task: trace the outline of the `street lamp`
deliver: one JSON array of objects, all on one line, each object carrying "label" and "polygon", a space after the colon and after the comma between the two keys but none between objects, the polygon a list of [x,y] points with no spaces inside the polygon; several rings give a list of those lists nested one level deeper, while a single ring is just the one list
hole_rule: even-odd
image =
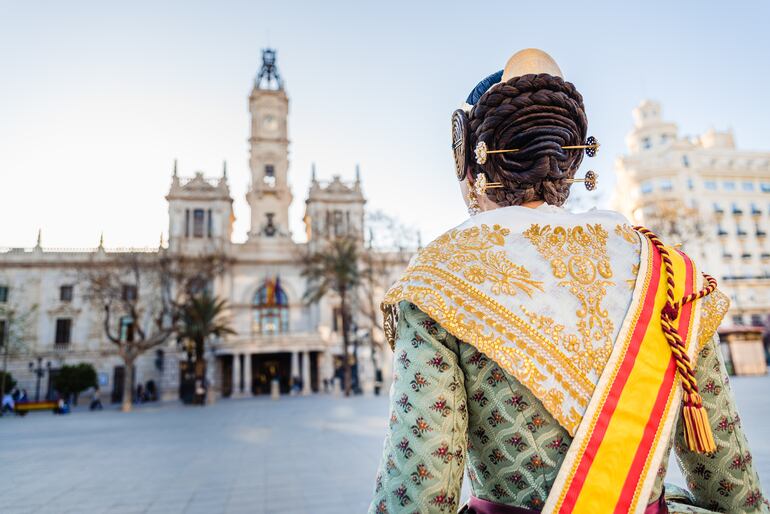
[{"label": "street lamp", "polygon": [[29,370],[35,374],[37,378],[36,382],[36,386],[35,401],[39,401],[40,384],[41,378],[45,375],[46,370],[50,373],[51,364],[49,360],[46,364],[46,368],[43,368],[42,363],[42,358],[37,356],[37,367],[35,367],[33,362],[29,362]]}]

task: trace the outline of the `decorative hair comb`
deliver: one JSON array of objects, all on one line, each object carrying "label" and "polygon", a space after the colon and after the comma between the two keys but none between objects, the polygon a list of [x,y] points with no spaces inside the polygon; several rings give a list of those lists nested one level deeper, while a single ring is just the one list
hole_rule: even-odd
[{"label": "decorative hair comb", "polygon": [[570,183],[580,182],[584,183],[587,190],[591,191],[595,190],[597,185],[598,179],[598,173],[590,169],[586,174],[584,178],[580,179],[568,179],[567,182]]},{"label": "decorative hair comb", "polygon": [[[488,155],[492,154],[517,152],[521,149],[502,149],[490,150],[484,141],[479,141],[474,150],[477,164],[482,165],[486,163]],[[561,149],[585,149],[586,155],[589,157],[594,157],[598,152],[600,145],[597,139],[592,136],[589,136],[584,145],[578,145],[562,146]]]}]

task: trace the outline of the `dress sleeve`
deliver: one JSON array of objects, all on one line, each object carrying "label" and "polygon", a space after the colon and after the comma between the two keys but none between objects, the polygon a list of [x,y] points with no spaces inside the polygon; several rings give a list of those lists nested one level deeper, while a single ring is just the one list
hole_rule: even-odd
[{"label": "dress sleeve", "polygon": [[752,457],[731,390],[719,345],[719,338],[717,334],[700,352],[695,373],[717,447],[716,453],[705,455],[690,451],[685,443],[681,416],[676,431],[675,452],[689,489],[695,499],[697,506],[714,511],[736,513],[759,512],[770,512],[761,490],[760,481],[752,463]]},{"label": "dress sleeve", "polygon": [[390,418],[381,461],[376,478],[375,493],[368,513],[453,513],[457,511],[463,477],[467,428],[467,407],[463,374],[458,364],[457,354],[449,348],[457,344],[453,337],[415,306],[407,302],[401,302],[394,354],[394,374],[390,397]]}]

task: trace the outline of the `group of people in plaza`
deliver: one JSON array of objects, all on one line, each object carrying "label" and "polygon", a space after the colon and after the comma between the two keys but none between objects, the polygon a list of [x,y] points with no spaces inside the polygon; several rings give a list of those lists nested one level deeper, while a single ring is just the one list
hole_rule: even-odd
[{"label": "group of people in plaza", "polygon": [[[547,53],[531,48],[512,55],[503,69],[483,79],[451,118],[451,141],[456,177],[470,217],[420,250],[387,293],[383,303],[384,329],[395,355],[388,427],[369,512],[373,514],[462,512],[480,514],[580,513],[769,512],[729,385],[717,331],[730,301],[690,257],[646,228],[633,225],[617,212],[602,210],[574,213],[562,208],[576,182],[593,191],[599,184],[596,170],[576,177],[583,158],[596,156],[601,143],[589,133],[583,97]],[[688,491],[664,483],[672,449],[686,479]],[[471,499],[460,506],[463,477],[470,479]]]},{"label": "group of people in plaza", "polygon": [[5,393],[2,398],[2,407],[1,409],[3,413],[9,412],[13,412],[17,403],[23,403],[29,401],[26,389],[13,388],[13,390]]}]

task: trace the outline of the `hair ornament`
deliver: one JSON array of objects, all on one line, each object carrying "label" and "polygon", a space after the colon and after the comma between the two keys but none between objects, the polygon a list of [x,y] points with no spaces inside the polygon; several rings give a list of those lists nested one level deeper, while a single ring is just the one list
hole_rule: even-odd
[{"label": "hair ornament", "polygon": [[[490,150],[484,141],[479,141],[474,150],[477,165],[484,165],[487,161],[488,155],[502,153],[512,153],[520,151],[522,149],[502,149]],[[586,155],[589,157],[594,157],[598,152],[600,145],[599,141],[594,136],[589,136],[584,145],[576,145],[562,146],[561,148],[566,150],[577,149],[585,149]]]}]

